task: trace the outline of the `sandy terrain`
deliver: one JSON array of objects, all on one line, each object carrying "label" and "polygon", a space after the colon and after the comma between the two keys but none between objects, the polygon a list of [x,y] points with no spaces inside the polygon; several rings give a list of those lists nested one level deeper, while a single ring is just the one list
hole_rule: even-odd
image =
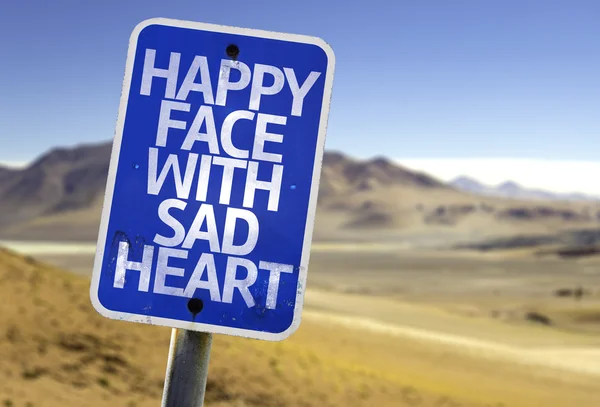
[{"label": "sandy terrain", "polygon": [[[510,256],[445,253],[406,253],[385,245],[351,250],[345,245],[314,245],[304,317],[301,329],[288,340],[276,344],[219,336],[215,340],[209,385],[209,405],[238,406],[423,406],[430,407],[597,406],[600,396],[597,381],[600,375],[600,336],[597,329],[599,279],[595,260],[567,261],[514,254]],[[0,391],[7,405],[80,405],[101,406],[107,405],[148,406],[159,403],[169,336],[169,330],[107,320],[96,315],[89,305],[86,280],[13,255],[0,262],[1,291],[8,302],[0,318],[7,339],[0,342]],[[81,249],[71,256],[64,247],[57,252],[39,249],[40,257],[82,274],[88,274],[92,256]],[[554,296],[555,288],[583,284],[591,292],[580,301]],[[523,317],[526,309],[546,313],[551,319],[551,325],[529,322]],[[249,380],[257,386],[246,386]]]}]

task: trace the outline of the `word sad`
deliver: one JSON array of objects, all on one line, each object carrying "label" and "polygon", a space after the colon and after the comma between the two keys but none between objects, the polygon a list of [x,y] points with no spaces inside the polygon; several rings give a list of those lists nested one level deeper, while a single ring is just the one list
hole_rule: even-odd
[{"label": "word sad", "polygon": [[[188,259],[188,251],[179,249],[160,247],[155,251],[155,246],[149,245],[144,246],[141,262],[128,260],[129,242],[120,242],[117,259],[113,287],[123,289],[126,283],[127,273],[134,271],[139,272],[138,291],[146,292],[150,290],[151,275],[154,270],[155,275],[154,284],[151,292],[165,295],[192,298],[198,290],[205,290],[209,292],[211,301],[232,304],[236,290],[240,294],[248,308],[256,306],[256,302],[249,288],[256,283],[259,270],[268,272],[269,274],[265,307],[269,309],[276,309],[281,273],[292,273],[294,269],[292,265],[260,261],[257,268],[255,263],[247,259],[229,256],[227,259],[222,293],[216,270],[214,255],[210,253],[202,253],[191,275],[184,288],[180,287],[168,286],[165,279],[169,276],[185,279],[185,268],[169,266],[169,260],[173,258]],[[240,274],[245,276],[239,279],[238,268],[244,268],[246,272]],[[157,250],[158,256],[154,255]]]}]

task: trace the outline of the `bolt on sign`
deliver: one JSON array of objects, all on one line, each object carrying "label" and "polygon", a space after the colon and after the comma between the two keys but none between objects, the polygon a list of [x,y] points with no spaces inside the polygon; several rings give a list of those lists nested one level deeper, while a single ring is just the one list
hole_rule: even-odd
[{"label": "bolt on sign", "polygon": [[329,46],[319,38],[164,19],[150,19],[136,26],[130,41],[91,286],[91,301],[99,313],[110,318],[197,331],[235,335],[267,340],[282,340],[289,336],[300,324],[334,71],[334,54]]}]

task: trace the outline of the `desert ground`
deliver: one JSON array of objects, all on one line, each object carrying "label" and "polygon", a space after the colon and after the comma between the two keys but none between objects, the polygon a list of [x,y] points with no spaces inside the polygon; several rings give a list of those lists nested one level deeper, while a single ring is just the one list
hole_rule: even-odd
[{"label": "desert ground", "polygon": [[[221,336],[215,337],[209,377],[207,405],[220,406],[410,406],[439,407],[598,406],[600,398],[600,258],[563,259],[522,250],[485,253],[471,251],[407,250],[392,244],[338,243],[315,242],[311,256],[305,311],[301,327],[288,341],[273,343]],[[0,345],[0,392],[5,406],[105,405],[142,406],[159,405],[169,340],[169,329],[106,320],[95,313],[88,302],[88,282],[93,256],[93,245],[2,242],[16,251],[3,251],[0,257],[0,289],[5,300],[0,325],[6,333]]]}]

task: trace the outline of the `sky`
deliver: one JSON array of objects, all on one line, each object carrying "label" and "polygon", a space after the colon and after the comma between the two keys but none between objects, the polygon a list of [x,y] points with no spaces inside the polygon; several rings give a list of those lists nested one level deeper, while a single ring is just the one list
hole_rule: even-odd
[{"label": "sky", "polygon": [[385,155],[411,167],[422,169],[445,179],[466,173],[487,183],[511,179],[529,186],[600,194],[600,183],[595,181],[600,165],[600,2],[593,0],[519,0],[485,1],[477,0],[363,1],[305,0],[298,2],[275,0],[188,1],[128,0],[85,1],[77,0],[0,0],[0,163],[25,164],[52,147],[110,140],[114,133],[129,36],[136,24],[150,17],[165,17],[317,36],[330,43],[336,55],[336,69],[326,148],[361,158]]}]

